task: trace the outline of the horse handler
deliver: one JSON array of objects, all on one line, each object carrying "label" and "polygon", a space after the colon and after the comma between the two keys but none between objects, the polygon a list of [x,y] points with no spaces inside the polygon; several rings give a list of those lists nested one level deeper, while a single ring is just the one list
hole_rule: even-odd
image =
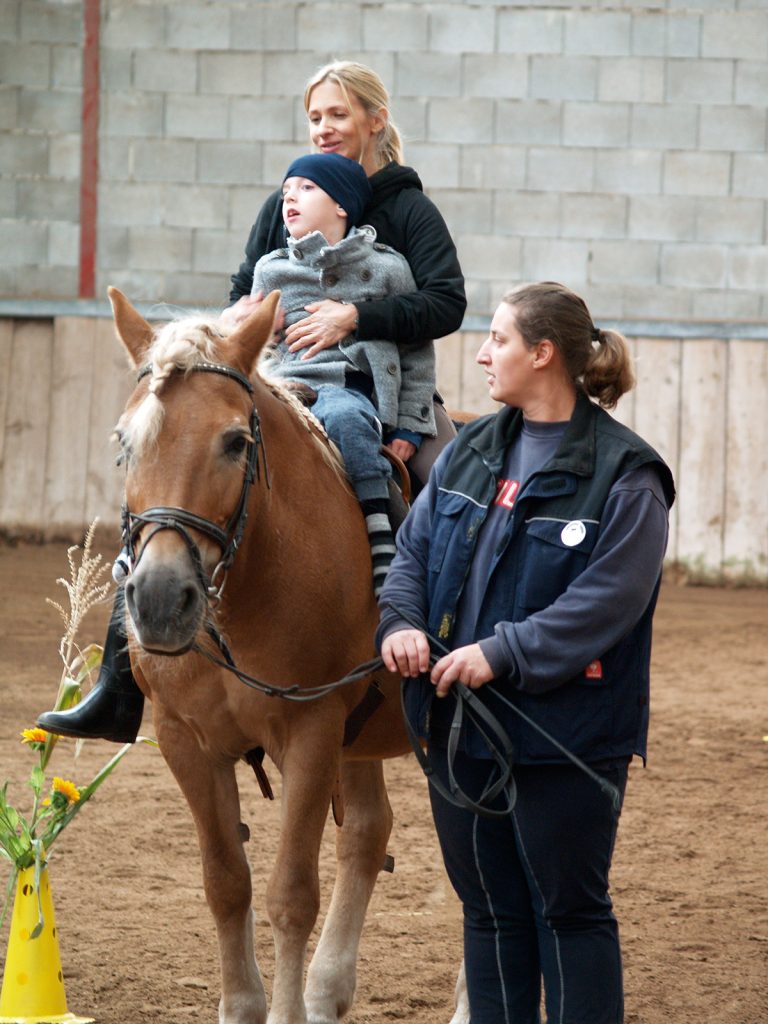
[{"label": "horse handler", "polygon": [[[618,332],[597,329],[583,300],[563,286],[548,281],[506,294],[476,359],[487,375],[490,397],[505,404],[500,411],[466,426],[440,457],[397,538],[398,551],[380,597],[381,621],[377,638],[386,667],[406,677],[405,704],[410,723],[425,741],[438,785],[429,787],[433,814],[448,874],[463,905],[466,974],[472,1024],[538,1024],[542,979],[548,1020],[572,1024],[622,1024],[623,990],[618,928],[609,894],[608,876],[630,759],[646,756],[652,620],[659,588],[674,489],[671,473],[657,452],[606,412],[634,385],[627,346]],[[497,789],[501,768],[491,754],[482,722],[453,714],[462,703],[451,690],[468,686],[509,735],[514,753],[516,801]],[[448,650],[430,669],[430,635]],[[457,787],[484,811],[448,798]],[[618,797],[615,808],[597,782],[612,783]],[[587,765],[576,766],[565,753],[576,755]]]}]

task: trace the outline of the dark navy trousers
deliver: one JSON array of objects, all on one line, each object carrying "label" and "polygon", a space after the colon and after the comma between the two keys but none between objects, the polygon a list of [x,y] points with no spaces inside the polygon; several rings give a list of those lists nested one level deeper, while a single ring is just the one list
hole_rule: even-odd
[{"label": "dark navy trousers", "polygon": [[[608,890],[608,877],[619,817],[601,788],[575,765],[516,766],[517,800],[511,815],[492,820],[453,806],[430,785],[433,815],[449,877],[464,908],[464,946],[471,1024],[539,1024],[542,980],[548,1024],[620,1024],[623,1020],[623,984],[618,928]],[[462,789],[475,801],[497,776],[492,762],[457,754],[453,770]],[[617,787],[624,798],[629,758],[590,766]],[[447,785],[446,749],[431,744],[429,753],[438,777]]]}]

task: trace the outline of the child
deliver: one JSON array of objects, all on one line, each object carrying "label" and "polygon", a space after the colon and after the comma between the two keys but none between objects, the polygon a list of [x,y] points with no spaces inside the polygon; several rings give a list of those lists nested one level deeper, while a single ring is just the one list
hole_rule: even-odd
[{"label": "child", "polygon": [[[293,351],[281,340],[261,368],[266,376],[310,386],[317,396],[311,409],[341,451],[350,480],[362,507],[372,551],[374,590],[377,597],[396,549],[387,513],[390,462],[381,454],[382,432],[387,441],[400,437],[418,447],[422,437],[435,435],[433,398],[436,382],[433,344],[400,349],[390,341],[359,341],[354,334],[307,357],[306,351]],[[263,255],[254,268],[253,294],[280,289],[286,327],[309,315],[306,306],[325,298],[352,304],[416,290],[416,285],[406,259],[390,248],[376,243],[373,227],[358,227],[372,192],[362,165],[338,154],[314,154],[297,158],[289,167],[283,183],[283,219],[290,236],[287,247]]]}]

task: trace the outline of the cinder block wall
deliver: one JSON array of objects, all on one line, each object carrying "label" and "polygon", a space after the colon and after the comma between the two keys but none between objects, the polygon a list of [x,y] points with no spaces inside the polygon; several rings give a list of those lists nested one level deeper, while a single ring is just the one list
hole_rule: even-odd
[{"label": "cinder block wall", "polygon": [[[471,314],[487,315],[503,289],[515,281],[557,277],[583,293],[598,317],[765,319],[768,315],[768,156],[766,150],[768,79],[768,9],[722,0],[701,0],[695,9],[684,2],[581,5],[479,3],[292,3],[102,0],[100,163],[97,292],[114,282],[136,300],[222,305],[255,213],[293,156],[308,149],[300,96],[306,76],[333,56],[361,59],[379,71],[391,89],[393,115],[405,134],[407,160],[417,168],[454,234],[468,282]],[[0,297],[77,297],[82,4],[65,0],[0,0]]]}]

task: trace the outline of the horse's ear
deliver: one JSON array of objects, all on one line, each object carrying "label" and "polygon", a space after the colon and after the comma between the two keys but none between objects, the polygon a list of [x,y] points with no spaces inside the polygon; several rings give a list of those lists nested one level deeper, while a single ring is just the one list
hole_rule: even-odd
[{"label": "horse's ear", "polygon": [[146,355],[154,336],[153,328],[138,312],[131,304],[124,294],[114,287],[110,286],[107,291],[112,308],[114,320],[118,336],[125,348],[134,367],[137,368],[143,365],[146,360]]},{"label": "horse's ear", "polygon": [[226,344],[230,361],[238,366],[247,376],[251,374],[259,356],[266,343],[271,339],[281,291],[275,290],[265,297],[259,304],[255,312],[242,322],[227,339]]}]

